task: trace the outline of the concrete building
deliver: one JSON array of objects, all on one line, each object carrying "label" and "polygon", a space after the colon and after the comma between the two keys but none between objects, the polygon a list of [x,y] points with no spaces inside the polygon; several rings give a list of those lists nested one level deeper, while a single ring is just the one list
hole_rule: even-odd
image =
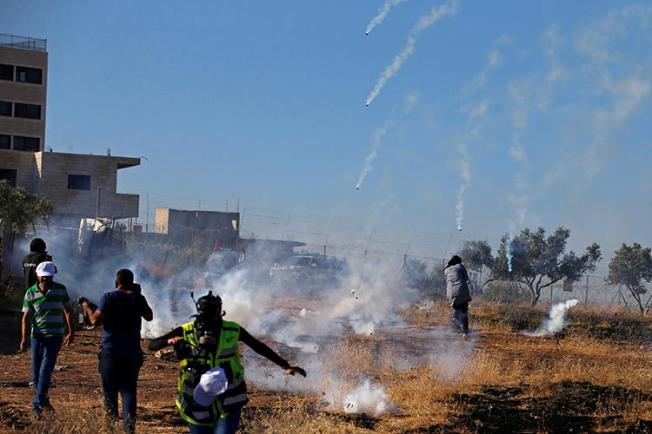
[{"label": "concrete building", "polygon": [[138,217],[139,195],[117,193],[117,170],[140,165],[140,158],[60,153],[47,150],[45,144],[45,131],[48,57],[46,40],[12,35],[0,34],[0,179],[5,179],[13,186],[25,187],[30,192],[43,195],[53,204],[54,212],[50,220],[79,225],[79,218],[98,217],[116,219]]},{"label": "concrete building", "polygon": [[166,234],[168,242],[182,246],[192,246],[204,249],[214,250],[223,248],[236,250],[240,248],[239,244],[240,216],[238,212],[195,211],[191,210],[179,210],[168,208],[156,208],[156,233]]}]

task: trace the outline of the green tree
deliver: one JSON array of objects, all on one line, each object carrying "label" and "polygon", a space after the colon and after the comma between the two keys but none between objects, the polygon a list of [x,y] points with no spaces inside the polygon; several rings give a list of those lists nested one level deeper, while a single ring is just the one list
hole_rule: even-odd
[{"label": "green tree", "polygon": [[[546,236],[544,228],[538,228],[535,232],[524,228],[519,235],[510,240],[506,234],[502,239],[491,270],[491,278],[497,280],[513,280],[523,285],[529,290],[531,306],[535,306],[540,298],[542,290],[564,279],[575,281],[579,280],[584,274],[595,270],[595,265],[601,258],[600,246],[595,243],[587,247],[584,253],[580,257],[572,251],[566,252],[567,241],[570,235],[570,230],[560,227],[552,235]],[[509,257],[511,253],[511,272],[509,265]]]},{"label": "green tree", "polygon": [[[491,270],[494,266],[495,260],[492,253],[492,249],[487,240],[474,240],[472,241],[464,241],[463,247],[459,253],[459,254],[467,268],[478,272],[482,272],[484,268]],[[495,280],[490,274],[489,278],[480,285],[482,290],[489,283]]]},{"label": "green tree", "polygon": [[623,243],[619,250],[617,250],[609,265],[609,273],[606,281],[612,284],[623,285],[628,289],[638,305],[641,314],[646,315],[652,306],[652,295],[648,296],[647,301],[643,301],[648,291],[643,282],[648,282],[652,281],[652,261],[651,248],[643,248],[639,243],[634,243],[630,246]]},{"label": "green tree", "polygon": [[48,200],[36,195],[30,193],[22,187],[15,188],[10,186],[6,180],[0,180],[0,220],[4,225],[5,229],[12,234],[12,239],[17,234],[24,234],[28,227],[33,227],[39,222],[45,220],[52,211],[52,207]]}]

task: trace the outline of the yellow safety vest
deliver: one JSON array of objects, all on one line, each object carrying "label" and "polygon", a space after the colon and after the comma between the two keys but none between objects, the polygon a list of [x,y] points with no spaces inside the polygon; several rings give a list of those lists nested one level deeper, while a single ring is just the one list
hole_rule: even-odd
[{"label": "yellow safety vest", "polygon": [[[186,358],[180,360],[180,371],[176,404],[180,412],[181,417],[187,422],[198,425],[212,426],[218,418],[224,418],[228,415],[229,411],[242,406],[248,401],[246,386],[244,379],[244,368],[240,361],[239,344],[240,326],[234,322],[224,321],[221,328],[218,346],[215,352],[201,355],[196,333],[194,321],[182,325],[183,339],[190,347],[190,355]],[[209,408],[201,406],[194,401],[193,395],[194,389],[198,383],[202,374],[214,367],[220,367],[224,369],[228,382],[227,390],[217,398]]]}]

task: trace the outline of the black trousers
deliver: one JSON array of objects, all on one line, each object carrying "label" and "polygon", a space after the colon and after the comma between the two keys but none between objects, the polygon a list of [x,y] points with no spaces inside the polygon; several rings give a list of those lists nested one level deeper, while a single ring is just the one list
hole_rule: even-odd
[{"label": "black trousers", "polygon": [[464,334],[468,334],[469,332],[468,304],[468,302],[458,304],[454,304],[453,307],[454,311],[453,318],[453,322],[458,328],[461,327]]}]

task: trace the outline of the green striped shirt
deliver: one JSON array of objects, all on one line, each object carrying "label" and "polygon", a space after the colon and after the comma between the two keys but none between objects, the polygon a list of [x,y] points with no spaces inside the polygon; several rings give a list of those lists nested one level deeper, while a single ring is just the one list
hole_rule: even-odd
[{"label": "green striped shirt", "polygon": [[41,335],[46,337],[63,336],[65,332],[64,308],[70,300],[65,287],[59,283],[53,282],[53,286],[44,294],[39,290],[38,283],[27,289],[24,299],[22,312],[30,312],[32,320],[32,338],[35,334],[35,330]]}]

